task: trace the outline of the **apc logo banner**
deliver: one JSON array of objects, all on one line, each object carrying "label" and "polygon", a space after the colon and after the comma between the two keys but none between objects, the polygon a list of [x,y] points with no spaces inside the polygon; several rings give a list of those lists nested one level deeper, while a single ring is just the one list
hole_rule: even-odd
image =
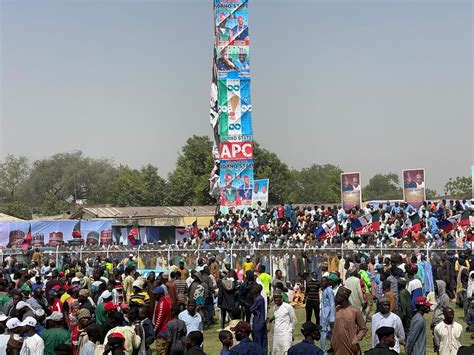
[{"label": "apc logo banner", "polygon": [[253,147],[252,142],[220,142],[220,160],[236,160],[249,159],[253,159]]},{"label": "apc logo banner", "polygon": [[250,95],[250,80],[234,79],[230,79],[226,80],[218,80],[218,100],[219,122],[219,132],[221,137],[228,136],[239,136],[244,135],[249,136],[253,136],[252,125],[252,119],[251,117],[252,107]]}]

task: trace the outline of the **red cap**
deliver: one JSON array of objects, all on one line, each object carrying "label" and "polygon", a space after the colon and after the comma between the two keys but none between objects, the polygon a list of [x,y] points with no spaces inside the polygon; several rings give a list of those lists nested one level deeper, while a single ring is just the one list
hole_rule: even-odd
[{"label": "red cap", "polygon": [[110,310],[115,310],[119,307],[111,301],[110,301],[104,304],[104,311],[107,312],[112,311]]},{"label": "red cap", "polygon": [[427,307],[431,307],[432,305],[428,300],[427,298],[423,296],[420,296],[416,298],[415,303],[417,305],[423,305]]},{"label": "red cap", "polygon": [[122,343],[122,350],[126,350],[125,346],[124,345],[125,341],[125,337],[120,333],[116,332],[112,333],[111,333],[109,337],[109,343],[110,341],[111,343],[110,338],[116,339],[118,340],[119,338]]}]

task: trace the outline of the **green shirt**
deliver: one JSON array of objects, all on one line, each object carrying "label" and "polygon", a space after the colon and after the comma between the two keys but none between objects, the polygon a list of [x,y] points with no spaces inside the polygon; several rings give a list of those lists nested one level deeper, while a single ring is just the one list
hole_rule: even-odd
[{"label": "green shirt", "polygon": [[99,325],[102,325],[108,318],[106,313],[104,309],[104,302],[102,302],[97,305],[95,312],[96,323]]},{"label": "green shirt", "polygon": [[54,355],[54,350],[57,345],[62,344],[71,343],[71,335],[66,329],[62,328],[51,328],[53,329],[48,329],[43,332],[41,336],[44,341],[45,350],[44,351],[44,355]]}]

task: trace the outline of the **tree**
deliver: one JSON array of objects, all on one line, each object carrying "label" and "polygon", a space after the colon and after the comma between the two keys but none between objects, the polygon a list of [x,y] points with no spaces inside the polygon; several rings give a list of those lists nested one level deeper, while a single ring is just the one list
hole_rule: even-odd
[{"label": "tree", "polygon": [[158,173],[158,168],[150,164],[148,164],[141,169],[140,173],[143,184],[144,190],[144,202],[143,200],[145,206],[156,206],[164,204],[165,193],[166,187],[166,182]]},{"label": "tree", "polygon": [[19,192],[29,174],[30,169],[28,159],[23,156],[16,157],[8,154],[4,161],[0,165],[0,201],[12,202],[17,200]]},{"label": "tree", "polygon": [[445,195],[449,196],[456,199],[467,199],[471,197],[472,191],[472,177],[456,177],[455,179],[451,178],[448,181],[445,185],[444,189]]},{"label": "tree", "polygon": [[426,188],[425,190],[426,200],[435,200],[438,195],[437,191],[433,189]]},{"label": "tree", "polygon": [[277,155],[263,148],[255,141],[253,146],[254,158],[254,179],[263,179],[268,178],[270,179],[269,186],[269,202],[271,204],[288,202],[291,190],[291,174],[288,166],[279,159]]},{"label": "tree", "polygon": [[208,136],[198,136],[194,135],[187,140],[177,161],[175,170],[169,174],[166,198],[167,205],[178,205],[207,204],[213,202],[208,194],[209,190],[209,185],[208,178],[213,167],[212,150],[213,145]]},{"label": "tree", "polygon": [[294,200],[299,203],[336,203],[340,201],[340,175],[342,171],[339,167],[329,164],[324,165],[314,165],[309,168],[302,169],[301,171],[293,170],[292,173],[294,182],[293,191]]},{"label": "tree", "polygon": [[146,199],[146,190],[144,182],[139,170],[131,169],[126,166],[120,166],[118,175],[110,182],[108,189],[108,200],[112,205],[121,207],[130,206],[141,206],[145,205]]},{"label": "tree", "polygon": [[390,173],[388,174],[378,174],[371,178],[368,185],[363,189],[363,197],[365,201],[372,200],[394,200],[403,198],[403,194],[398,175],[394,173]]},{"label": "tree", "polygon": [[[111,162],[105,159],[94,159],[83,156],[82,152],[78,151],[73,153],[64,153],[53,155],[52,157],[34,162],[31,172],[28,179],[25,183],[25,188],[23,192],[23,201],[35,209],[39,209],[47,214],[55,214],[59,207],[63,207],[70,203],[74,204],[80,200],[90,205],[104,204],[107,200],[107,188],[111,180],[118,172]],[[51,206],[51,210],[47,209]]]},{"label": "tree", "polygon": [[18,201],[14,201],[16,202],[12,202],[5,205],[0,208],[0,212],[14,217],[26,220],[30,220],[32,217],[32,213],[30,208],[23,203]]}]

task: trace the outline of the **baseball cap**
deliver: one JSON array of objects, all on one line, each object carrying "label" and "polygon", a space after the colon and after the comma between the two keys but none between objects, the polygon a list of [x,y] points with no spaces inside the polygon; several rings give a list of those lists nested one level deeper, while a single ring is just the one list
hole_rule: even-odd
[{"label": "baseball cap", "polygon": [[12,318],[7,321],[6,325],[8,329],[13,329],[18,327],[21,326],[21,323],[18,318]]},{"label": "baseball cap", "polygon": [[141,280],[135,280],[132,285],[132,287],[136,287],[140,289],[143,289],[143,282],[142,284]]},{"label": "baseball cap", "polygon": [[100,297],[103,299],[107,299],[111,297],[112,295],[112,293],[110,291],[106,290],[104,291],[103,291]]},{"label": "baseball cap", "polygon": [[28,307],[28,304],[24,301],[19,301],[16,306],[16,309],[19,310],[25,307]]},{"label": "baseball cap", "polygon": [[246,333],[250,333],[251,331],[251,327],[249,323],[242,321],[241,321],[237,323],[235,327],[229,329],[232,331],[240,331]]},{"label": "baseball cap", "polygon": [[62,313],[58,311],[54,311],[50,316],[46,317],[46,320],[59,321],[63,320],[63,315]]},{"label": "baseball cap", "polygon": [[433,306],[432,305],[428,300],[427,298],[423,296],[420,296],[416,298],[415,303],[417,305],[423,305],[429,307]]},{"label": "baseball cap", "polygon": [[161,286],[159,286],[155,288],[152,292],[152,294],[164,294],[165,292],[164,288]]},{"label": "baseball cap", "polygon": [[71,281],[71,283],[79,282],[79,284],[81,280],[77,277],[73,277]]},{"label": "baseball cap", "polygon": [[8,319],[8,315],[7,317],[4,313],[0,313],[0,322],[2,322]]},{"label": "baseball cap", "polygon": [[36,327],[37,323],[36,319],[33,319],[35,318],[29,316],[28,318],[27,316],[23,322],[21,322],[20,326],[27,326]]},{"label": "baseball cap", "polygon": [[108,344],[114,347],[121,344],[122,346],[122,350],[126,350],[125,346],[124,345],[125,341],[125,337],[120,333],[116,332],[113,332],[108,338]]},{"label": "baseball cap", "polygon": [[104,303],[104,310],[106,313],[112,310],[115,310],[119,307],[111,301]]}]

